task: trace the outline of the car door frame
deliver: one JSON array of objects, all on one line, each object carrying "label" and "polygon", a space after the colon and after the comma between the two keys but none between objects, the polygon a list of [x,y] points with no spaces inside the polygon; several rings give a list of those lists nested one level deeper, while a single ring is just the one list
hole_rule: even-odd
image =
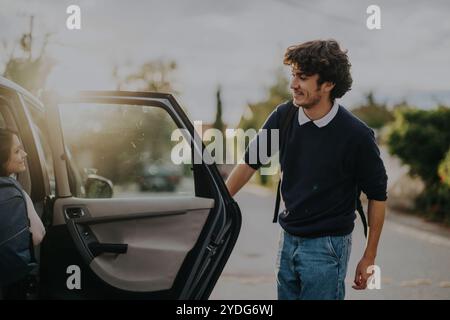
[{"label": "car door frame", "polygon": [[[230,195],[222,178],[215,164],[211,164],[210,158],[206,163],[202,156],[202,162],[198,164],[193,163],[195,182],[196,196],[210,196],[212,191],[216,200],[215,209],[218,213],[215,217],[209,216],[196,245],[185,260],[181,269],[190,271],[177,275],[176,284],[185,279],[183,285],[175,290],[177,299],[207,299],[212,291],[230,255],[237,240],[241,224],[241,216],[239,207]],[[62,130],[60,122],[54,123],[55,119],[60,119],[57,107],[58,103],[92,102],[107,103],[118,103],[146,105],[150,102],[154,106],[159,104],[168,112],[179,128],[187,129],[192,139],[192,146],[203,155],[205,148],[191,122],[173,96],[169,94],[160,93],[113,91],[85,91],[69,97],[62,97],[57,95],[47,94],[46,98],[48,126],[57,125],[58,135],[52,135],[50,144],[54,153],[54,159],[63,156],[60,151],[64,149]],[[57,189],[57,197],[72,197],[71,190],[66,188],[69,184],[67,168],[57,167],[62,164],[56,161],[54,166]],[[209,177],[209,184],[201,181],[201,177]],[[61,174],[62,170],[66,174]]]},{"label": "car door frame", "polygon": [[34,200],[32,201],[42,202],[49,193],[48,180],[46,176],[45,166],[42,157],[41,147],[37,145],[39,144],[39,139],[36,138],[36,133],[33,127],[33,121],[29,113],[28,107],[26,105],[25,101],[39,112],[43,112],[43,107],[40,101],[24,90],[20,91],[14,90],[17,88],[6,88],[9,94],[9,112],[13,122],[11,124],[13,129],[17,131],[27,153],[27,160],[28,174],[31,184],[30,197]]}]

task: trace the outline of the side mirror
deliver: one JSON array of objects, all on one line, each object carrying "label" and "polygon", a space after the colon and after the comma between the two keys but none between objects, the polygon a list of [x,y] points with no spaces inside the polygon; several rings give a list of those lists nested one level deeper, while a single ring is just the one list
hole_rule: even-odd
[{"label": "side mirror", "polygon": [[111,181],[101,176],[93,174],[89,174],[87,179],[85,185],[86,198],[113,198],[113,185]]}]

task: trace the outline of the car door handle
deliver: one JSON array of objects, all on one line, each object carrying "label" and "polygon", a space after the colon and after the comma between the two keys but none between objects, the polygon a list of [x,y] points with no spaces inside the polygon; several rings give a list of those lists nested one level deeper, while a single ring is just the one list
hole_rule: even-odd
[{"label": "car door handle", "polygon": [[84,217],[85,215],[84,209],[80,207],[69,207],[64,209],[65,213],[65,214],[68,219],[75,219]]},{"label": "car door handle", "polygon": [[105,243],[93,242],[88,245],[89,248],[93,256],[96,257],[104,253],[122,254],[126,253],[128,248],[128,244],[123,244]]}]

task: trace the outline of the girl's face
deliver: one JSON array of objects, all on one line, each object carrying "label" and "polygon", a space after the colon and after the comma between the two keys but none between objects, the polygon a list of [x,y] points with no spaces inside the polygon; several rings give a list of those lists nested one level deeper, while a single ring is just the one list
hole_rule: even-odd
[{"label": "girl's face", "polygon": [[17,135],[13,135],[13,138],[11,151],[9,159],[7,163],[6,164],[6,170],[8,174],[9,175],[14,173],[18,173],[22,172],[26,170],[25,162],[27,154],[24,150]]}]

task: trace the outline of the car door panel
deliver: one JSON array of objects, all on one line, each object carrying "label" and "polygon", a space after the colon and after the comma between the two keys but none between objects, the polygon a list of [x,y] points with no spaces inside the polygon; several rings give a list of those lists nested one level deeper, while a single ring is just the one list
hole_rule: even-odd
[{"label": "car door panel", "polygon": [[[176,198],[151,199],[142,198],[134,199],[112,199],[108,201],[101,199],[58,199],[55,203],[55,212],[62,213],[63,217],[55,215],[55,225],[61,224],[62,220],[69,220],[73,221],[79,237],[84,243],[80,250],[88,251],[83,255],[96,275],[113,286],[123,290],[136,291],[153,291],[170,289],[181,266],[188,252],[192,250],[203,228],[210,211],[214,205],[214,200],[210,199],[190,197],[180,197]],[[89,249],[87,239],[95,238],[98,243],[115,244],[127,244],[127,250],[125,254],[102,254],[96,257]],[[67,208],[82,208],[84,213],[83,217],[71,219],[66,216]],[[77,227],[82,224],[82,228]]]},{"label": "car door panel", "polygon": [[[55,206],[56,212],[66,212],[66,208],[77,208],[81,201],[85,216],[73,220],[78,224],[84,225],[83,232],[92,233],[99,243],[125,244],[129,247],[125,255],[106,254],[95,257],[89,262],[94,272],[103,280],[120,289],[134,291],[150,291],[167,289],[171,287],[184,259],[189,251],[193,248],[205,223],[208,214],[213,207],[214,201],[210,199],[187,197],[176,199],[126,199],[111,199],[111,202],[100,199],[60,199],[56,201]],[[91,252],[83,256],[93,256]],[[86,243],[84,249],[89,250]],[[68,220],[65,214],[64,219]]]}]

